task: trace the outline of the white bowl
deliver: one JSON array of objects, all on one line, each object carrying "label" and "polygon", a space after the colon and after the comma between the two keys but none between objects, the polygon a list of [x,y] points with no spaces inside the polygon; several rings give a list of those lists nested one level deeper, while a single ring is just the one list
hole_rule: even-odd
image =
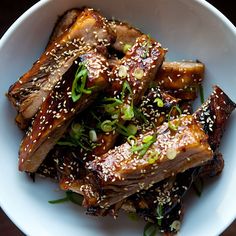
[{"label": "white bowl", "polygon": [[[207,68],[204,86],[206,95],[210,94],[212,84],[219,84],[231,98],[236,102],[236,83],[235,79],[236,71],[236,31],[234,26],[218,11],[205,1],[195,0],[113,0],[67,0],[42,0],[25,13],[14,23],[1,40],[0,45],[0,73],[1,83],[0,92],[1,96],[0,103],[0,187],[1,191],[0,198],[1,207],[19,228],[28,235],[37,235],[41,236],[54,235],[60,236],[81,235],[89,236],[94,235],[142,235],[144,222],[132,222],[123,214],[115,221],[109,218],[99,218],[86,216],[83,209],[71,204],[52,205],[48,204],[48,200],[56,199],[64,195],[58,189],[57,185],[48,180],[38,180],[34,183],[17,170],[17,152],[22,135],[14,123],[15,112],[4,95],[10,85],[31,67],[32,63],[38,58],[44,48],[58,16],[70,8],[88,5],[100,10],[109,18],[113,17],[127,21],[159,40],[164,46],[169,48],[168,59],[172,60],[179,59],[197,59],[205,63]],[[193,236],[206,235],[218,235],[235,219],[236,213],[235,199],[236,193],[236,157],[236,147],[235,143],[236,137],[236,114],[234,113],[227,128],[221,147],[225,160],[225,168],[221,176],[212,180],[205,188],[201,198],[191,197],[187,199],[188,204],[182,228],[179,235]]]}]

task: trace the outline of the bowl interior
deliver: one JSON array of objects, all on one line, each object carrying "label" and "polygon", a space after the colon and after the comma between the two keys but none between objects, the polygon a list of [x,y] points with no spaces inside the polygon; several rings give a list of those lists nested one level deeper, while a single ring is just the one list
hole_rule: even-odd
[{"label": "bowl interior", "polygon": [[[12,220],[28,235],[89,235],[142,235],[144,221],[132,222],[125,214],[121,214],[118,220],[107,218],[99,218],[87,216],[81,208],[70,204],[52,205],[48,204],[48,200],[60,198],[64,194],[58,190],[58,185],[48,180],[37,179],[35,184],[22,173],[17,171],[17,154],[22,134],[15,125],[14,120],[15,112],[4,95],[11,84],[30,68],[32,64],[41,54],[46,44],[58,16],[68,9],[88,5],[100,10],[107,17],[126,21],[152,36],[162,43],[169,51],[167,55],[167,60],[197,59],[206,64],[206,76],[204,84],[205,98],[209,95],[212,89],[212,85],[217,84],[236,102],[236,83],[235,79],[236,71],[235,63],[236,59],[236,35],[234,27],[216,10],[204,1],[174,0],[122,0],[116,1],[102,0],[98,1],[94,0],[46,1],[42,0],[21,17],[10,29],[0,41],[0,75],[1,83],[0,92],[1,96],[0,103],[0,141],[1,145],[0,154],[0,176],[1,180],[0,185],[1,190],[0,201],[1,205]],[[199,198],[192,196],[186,199],[185,215],[182,229],[179,235],[219,235],[232,221],[236,215],[234,204],[236,173],[233,169],[236,165],[236,147],[234,143],[236,139],[236,114],[233,114],[228,125],[220,150],[224,154],[225,162],[225,168],[222,175],[209,181],[204,188],[203,195]]]}]

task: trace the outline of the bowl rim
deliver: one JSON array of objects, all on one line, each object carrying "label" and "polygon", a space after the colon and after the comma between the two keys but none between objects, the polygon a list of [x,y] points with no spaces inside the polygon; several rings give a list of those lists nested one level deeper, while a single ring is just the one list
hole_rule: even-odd
[{"label": "bowl rim", "polygon": [[[39,10],[42,7],[52,1],[53,0],[40,0],[23,13],[8,29],[0,39],[0,51],[4,45],[8,40],[13,33],[14,35],[14,32],[18,26],[32,14]],[[221,20],[225,27],[233,33],[236,39],[236,28],[232,22],[221,12],[215,7],[211,4],[205,0],[191,0],[199,4],[199,6],[204,8],[209,11],[215,16]],[[0,197],[0,207],[17,228],[27,235],[29,235],[29,233],[26,228],[23,228],[13,214],[7,210]],[[220,227],[220,232],[223,232],[236,218],[236,214],[235,212],[235,216],[231,218],[230,217],[226,225]]]}]

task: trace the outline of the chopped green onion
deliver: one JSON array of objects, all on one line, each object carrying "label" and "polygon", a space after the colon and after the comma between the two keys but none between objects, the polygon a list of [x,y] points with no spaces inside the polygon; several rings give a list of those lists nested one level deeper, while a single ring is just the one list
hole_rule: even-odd
[{"label": "chopped green onion", "polygon": [[176,149],[172,148],[168,148],[170,149],[167,149],[166,155],[169,160],[171,160],[175,159],[175,158],[177,154],[177,153]]},{"label": "chopped green onion", "polygon": [[62,199],[47,201],[51,204],[58,204],[70,201],[76,204],[81,206],[82,205],[83,197],[80,195],[71,191],[66,191],[66,197],[64,198],[60,198]]},{"label": "chopped green onion", "polygon": [[118,104],[122,104],[122,101],[116,98],[112,98],[114,97],[110,98],[105,98],[101,101],[108,102],[114,102]]},{"label": "chopped green onion", "polygon": [[149,164],[153,164],[158,160],[159,154],[159,153],[155,151],[153,152],[151,151],[149,152],[150,156],[148,158],[148,162]]},{"label": "chopped green onion", "polygon": [[114,130],[115,128],[114,124],[118,121],[114,120],[114,121],[109,120],[105,120],[105,121],[101,123],[101,127],[102,131],[106,132],[110,132]]},{"label": "chopped green onion", "polygon": [[[119,113],[119,108],[118,106],[124,103],[120,100],[116,98],[105,98],[101,101],[105,103],[103,106],[106,112],[112,115]],[[113,103],[108,103],[108,102],[112,102]]]},{"label": "chopped green onion", "polygon": [[140,146],[134,145],[131,147],[131,151],[134,153],[137,153],[140,158],[144,156],[150,147],[156,140],[156,135],[154,135],[150,137],[148,136],[146,137],[148,137],[146,141],[144,137],[144,139],[143,144],[139,145]]},{"label": "chopped green onion", "polygon": [[53,204],[58,204],[63,203],[69,201],[68,197],[64,197],[66,198],[56,199],[58,200],[52,200],[48,201],[48,203]]},{"label": "chopped green onion", "polygon": [[170,226],[171,231],[174,231],[178,232],[180,230],[181,224],[179,220],[175,220],[175,222],[174,220]]},{"label": "chopped green onion", "polygon": [[121,65],[119,69],[118,74],[119,77],[124,79],[125,78],[127,77],[128,71],[128,67],[127,66]]},{"label": "chopped green onion", "polygon": [[130,135],[127,139],[128,143],[132,146],[137,144],[137,140],[135,136],[134,135]]},{"label": "chopped green onion", "polygon": [[126,104],[125,104],[121,107],[121,111],[123,115],[120,117],[124,120],[131,120],[134,116],[133,106]]},{"label": "chopped green onion", "polygon": [[128,82],[126,81],[124,81],[122,88],[122,99],[121,97],[122,101],[123,101],[125,97],[126,93],[126,89],[127,90],[129,95],[132,95],[132,90]]},{"label": "chopped green onion", "polygon": [[59,145],[64,146],[68,146],[75,147],[79,146],[83,149],[87,151],[91,151],[92,150],[91,145],[90,141],[89,143],[89,138],[88,134],[85,133],[85,126],[78,123],[72,123],[69,135],[64,138],[60,139],[57,143]]},{"label": "chopped green onion", "polygon": [[180,121],[179,119],[177,120],[176,121],[177,124],[173,124],[173,121],[172,123],[170,119],[173,109],[176,109],[177,110],[179,114],[178,116],[181,116],[182,114],[182,112],[180,108],[176,105],[177,106],[173,106],[170,111],[168,115],[168,127],[174,131],[177,131],[178,129],[179,123],[180,125]]},{"label": "chopped green onion", "polygon": [[123,48],[123,52],[125,53],[132,48],[132,45],[130,44],[125,44]]},{"label": "chopped green onion", "polygon": [[145,136],[142,141],[144,143],[149,143],[153,138],[153,136],[151,135],[147,135],[149,136]]},{"label": "chopped green onion", "polygon": [[81,195],[71,191],[66,191],[66,194],[69,200],[69,201],[73,202],[73,203],[81,206],[83,201],[83,196],[81,196]]},{"label": "chopped green onion", "polygon": [[160,107],[160,108],[164,106],[163,100],[159,98],[157,98],[153,101],[156,102],[158,107]]},{"label": "chopped green onion", "polygon": [[124,136],[125,136],[127,137],[131,135],[135,135],[136,134],[135,131],[136,131],[135,128],[135,126],[134,128],[132,124],[131,127],[129,124],[126,128],[123,124],[119,123],[116,123],[116,128],[117,132],[118,132]]},{"label": "chopped green onion", "polygon": [[129,124],[127,127],[127,132],[131,135],[136,135],[136,134],[138,130],[137,126],[133,124]]},{"label": "chopped green onion", "polygon": [[157,224],[154,224],[150,222],[149,222],[145,225],[144,229],[143,236],[156,236],[157,231],[158,227]]},{"label": "chopped green onion", "polygon": [[205,99],[204,98],[204,92],[203,87],[200,83],[199,87],[200,99],[202,104],[203,104]]},{"label": "chopped green onion", "polygon": [[158,225],[161,226],[163,217],[163,205],[158,205],[156,211],[157,215]]},{"label": "chopped green onion", "polygon": [[134,77],[139,80],[141,80],[143,78],[144,74],[144,73],[143,69],[139,68],[136,68],[134,71]]},{"label": "chopped green onion", "polygon": [[96,142],[98,140],[97,135],[95,130],[90,130],[89,133],[89,137],[92,142]]},{"label": "chopped green onion", "polygon": [[92,92],[92,90],[90,89],[86,89],[86,83],[88,75],[88,71],[84,63],[80,63],[75,75],[75,77],[72,86],[71,95],[73,102],[74,102],[78,101],[81,97],[83,93],[87,94],[91,94]]}]

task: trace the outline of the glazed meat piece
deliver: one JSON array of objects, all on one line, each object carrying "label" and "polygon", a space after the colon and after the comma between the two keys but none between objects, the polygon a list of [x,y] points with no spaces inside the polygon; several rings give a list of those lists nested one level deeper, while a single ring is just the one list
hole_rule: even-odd
[{"label": "glazed meat piece", "polygon": [[[124,204],[125,204],[122,208],[126,210],[131,209],[136,212],[146,220],[150,222],[156,222],[157,212],[158,207],[161,205],[163,220],[159,228],[164,230],[164,232],[168,232],[172,231],[170,227],[172,223],[168,218],[173,215],[173,210],[175,213],[175,207],[181,203],[184,195],[189,189],[194,181],[199,177],[211,177],[221,173],[224,166],[224,161],[221,154],[215,149],[219,147],[220,140],[219,138],[216,146],[214,140],[216,136],[216,132],[218,137],[222,137],[225,127],[231,113],[235,107],[235,105],[219,87],[215,87],[212,94],[205,103],[195,114],[202,124],[204,124],[202,116],[205,120],[204,131],[208,133],[209,144],[215,151],[213,159],[207,162],[202,166],[191,169],[179,174],[175,177],[168,178],[159,183],[155,184],[152,188],[141,192],[129,197]],[[214,120],[214,124],[212,127],[212,122],[208,122],[210,113]],[[170,223],[166,225],[166,221]],[[158,189],[162,189],[160,190],[156,191]]]},{"label": "glazed meat piece", "polygon": [[109,24],[116,36],[116,40],[114,44],[112,44],[112,47],[116,50],[120,52],[126,53],[127,49],[134,45],[135,42],[137,38],[143,35],[144,34],[137,29],[131,26],[127,23],[116,21],[110,21]]},{"label": "glazed meat piece", "polygon": [[144,94],[152,80],[153,80],[158,69],[163,62],[165,55],[166,51],[162,48],[160,44],[146,35],[137,38],[137,40],[133,46],[125,55],[121,60],[119,65],[114,68],[111,74],[111,80],[110,78],[111,85],[106,94],[111,97],[115,96],[122,90],[123,82],[126,81],[129,83],[133,94],[133,101],[136,105],[140,99]]},{"label": "glazed meat piece", "polygon": [[185,100],[193,100],[197,97],[197,93],[199,88],[199,86],[202,82],[204,77],[205,67],[203,63],[197,62],[192,62],[185,61],[181,62],[164,62],[161,68],[156,75],[154,83],[159,86],[165,91],[177,98]]},{"label": "glazed meat piece", "polygon": [[[95,161],[89,163],[88,168],[95,172],[87,177],[87,184],[81,187],[82,190],[85,189],[84,193],[86,200],[85,205],[90,206],[110,207],[112,204],[116,203],[118,199],[122,200],[133,193],[133,191],[140,191],[140,180],[145,177],[145,181],[141,184],[143,188],[148,188],[147,179],[151,178],[148,184],[152,184],[153,179],[151,177],[147,167],[149,162],[154,162],[154,166],[158,166],[158,171],[157,175],[165,175],[163,178],[170,176],[173,172],[177,173],[195,166],[201,165],[208,160],[212,160],[213,153],[207,141],[208,141],[213,149],[215,148],[215,140],[212,140],[212,137],[222,137],[225,124],[231,113],[235,107],[235,105],[223,92],[220,88],[216,87],[213,93],[207,101],[193,116],[185,116],[178,120],[178,130],[181,125],[181,119],[190,119],[186,127],[191,126],[198,127],[199,131],[202,135],[203,140],[196,142],[197,146],[206,145],[201,151],[196,151],[196,156],[201,157],[194,163],[193,159],[194,157],[194,153],[191,157],[191,161],[190,162],[187,155],[183,160],[183,169],[177,165],[172,168],[172,166],[168,166],[167,171],[163,172],[161,156],[162,150],[160,150],[155,162],[151,157],[151,161],[149,161],[147,153],[141,158],[139,158],[132,152],[132,147],[127,143],[116,148],[101,157],[95,158]],[[158,130],[156,139],[159,141],[153,140],[148,151],[152,153],[164,145],[159,137],[162,133]],[[196,135],[200,138],[197,132],[189,133],[189,137],[181,132],[188,140],[188,144],[184,149],[184,154],[187,154],[187,147],[190,143],[189,142]],[[166,162],[167,163],[178,163],[178,154],[174,155],[174,159]],[[213,115],[215,128],[213,130],[213,123],[209,121],[209,114]],[[167,126],[164,134],[170,132],[167,123],[158,128]],[[139,174],[139,179],[137,174],[140,170],[144,171],[143,177]],[[221,108],[222,103],[229,106],[225,109]],[[148,135],[149,139],[154,138],[154,133]],[[139,139],[137,146],[144,146]],[[156,177],[154,181],[158,182],[158,181],[154,170],[152,174]],[[180,146],[181,144],[181,139],[176,142]],[[165,143],[169,143],[169,139],[164,139]],[[171,149],[170,153],[175,153],[177,152]],[[137,150],[142,151],[142,149],[138,148],[133,150]],[[96,182],[93,176],[96,175]],[[206,132],[203,134],[202,128]],[[205,122],[203,122],[203,117],[205,118]],[[161,164],[157,165],[160,160]],[[207,110],[211,107],[211,111]],[[207,135],[207,133],[209,134],[209,140]],[[92,184],[88,184],[90,180]],[[146,133],[143,139],[145,140]],[[217,139],[219,144],[220,139]]]},{"label": "glazed meat piece", "polygon": [[[32,126],[27,133],[22,142],[19,153],[19,169],[22,171],[35,172],[42,162],[48,153],[54,146],[60,138],[65,132],[72,119],[79,113],[90,105],[96,98],[99,92],[105,89],[108,85],[108,67],[106,59],[100,54],[94,52],[90,52],[80,57],[80,62],[79,67],[75,62],[74,64],[57,84],[43,103],[33,122]],[[74,97],[72,96],[74,92]]]},{"label": "glazed meat piece", "polygon": [[[199,165],[211,159],[213,155],[210,147],[207,141],[208,139],[207,135],[203,132],[202,128],[191,115],[188,115],[164,124],[152,131],[140,135],[137,139],[137,143],[132,146],[128,142],[112,150],[100,157],[96,157],[94,161],[88,163],[88,169],[94,173],[87,176],[85,181],[89,184],[84,184],[81,188],[85,196],[85,200],[84,205],[89,207],[98,205],[102,208],[107,208],[133,194],[140,190],[150,188],[153,184],[178,173]],[[178,129],[174,131],[168,126],[175,126],[178,122]]]},{"label": "glazed meat piece", "polygon": [[78,17],[75,22],[71,27],[70,30],[65,32],[50,45],[29,71],[25,74],[14,84],[10,88],[8,92],[8,96],[13,105],[16,107],[19,113],[17,120],[20,124],[20,126],[25,127],[25,120],[30,119],[34,116],[45,99],[58,81],[60,81],[63,75],[70,67],[75,59],[92,49],[102,45],[109,45],[114,38],[113,34],[105,19],[97,12],[91,9],[85,9]]}]

